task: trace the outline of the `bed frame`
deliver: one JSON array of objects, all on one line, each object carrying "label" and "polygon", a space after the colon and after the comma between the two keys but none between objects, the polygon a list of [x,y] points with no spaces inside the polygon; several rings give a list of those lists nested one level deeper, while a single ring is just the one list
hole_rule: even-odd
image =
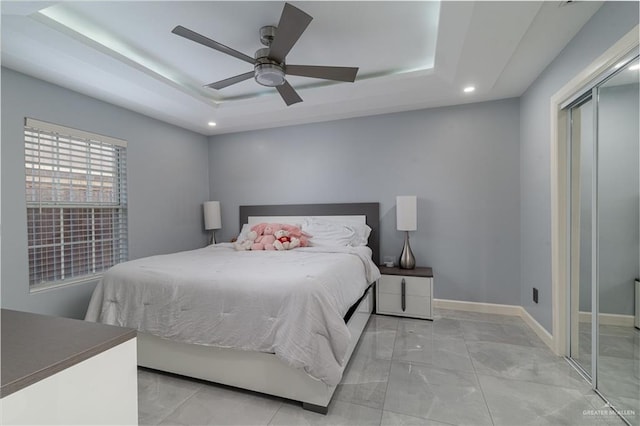
[{"label": "bed frame", "polygon": [[[326,414],[336,386],[330,386],[308,375],[303,371],[290,366],[273,354],[212,347],[177,342],[138,332],[138,365],[145,367],[259,392],[302,402],[304,409]],[[265,219],[275,219],[296,216],[365,216],[367,224],[372,230],[369,240],[369,245],[373,252],[373,261],[379,265],[379,203],[351,203],[346,204],[275,205],[261,206],[240,206],[240,225]],[[345,320],[352,337],[346,356],[349,360],[373,310],[373,286],[370,286],[362,297],[349,311]]]}]

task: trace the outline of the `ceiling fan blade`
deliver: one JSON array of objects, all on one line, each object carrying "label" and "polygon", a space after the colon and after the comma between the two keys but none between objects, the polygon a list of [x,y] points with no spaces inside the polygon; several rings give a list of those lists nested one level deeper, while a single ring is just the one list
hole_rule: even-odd
[{"label": "ceiling fan blade", "polygon": [[289,106],[298,102],[302,102],[302,98],[298,95],[294,88],[285,80],[285,83],[279,86],[275,86],[284,101]]},{"label": "ceiling fan blade", "polygon": [[277,28],[275,37],[270,47],[269,59],[270,58],[282,64],[286,56],[310,23],[313,18],[301,10],[286,2]]},{"label": "ceiling fan blade", "polygon": [[171,32],[195,42],[211,48],[239,59],[247,62],[253,65],[257,62],[255,59],[251,57],[213,40],[206,37],[182,26],[178,25]]},{"label": "ceiling fan blade", "polygon": [[287,75],[292,75],[332,80],[348,82],[354,82],[359,68],[347,67],[321,66],[295,65],[286,65],[285,71]]},{"label": "ceiling fan blade", "polygon": [[213,89],[217,89],[218,90],[229,86],[249,79],[254,77],[254,71],[249,72],[232,77],[212,83],[205,85],[205,87],[209,87]]}]

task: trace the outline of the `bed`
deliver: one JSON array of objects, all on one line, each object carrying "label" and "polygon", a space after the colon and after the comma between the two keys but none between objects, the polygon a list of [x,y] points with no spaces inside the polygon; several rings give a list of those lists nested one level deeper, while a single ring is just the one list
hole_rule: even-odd
[{"label": "bed", "polygon": [[238,252],[229,244],[219,244],[198,250],[136,260],[112,268],[96,288],[87,313],[88,320],[130,327],[138,329],[138,365],[300,401],[305,409],[326,413],[336,387],[373,309],[372,283],[378,278],[379,208],[378,203],[351,203],[347,204],[240,206],[240,225],[265,222],[297,224],[309,217],[347,223],[365,223],[372,229],[366,247],[313,247],[282,252]]}]

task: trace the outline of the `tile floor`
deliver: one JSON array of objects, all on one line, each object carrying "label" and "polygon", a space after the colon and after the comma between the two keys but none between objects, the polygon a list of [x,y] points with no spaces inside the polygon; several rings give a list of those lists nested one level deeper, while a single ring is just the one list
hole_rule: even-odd
[{"label": "tile floor", "polygon": [[303,410],[299,403],[232,388],[141,369],[139,373],[139,424],[164,425],[520,425],[624,425],[617,416],[605,414],[608,410],[587,384],[563,359],[556,357],[520,318],[515,317],[448,310],[437,310],[434,322],[373,315],[369,322],[332,401],[327,416]]}]

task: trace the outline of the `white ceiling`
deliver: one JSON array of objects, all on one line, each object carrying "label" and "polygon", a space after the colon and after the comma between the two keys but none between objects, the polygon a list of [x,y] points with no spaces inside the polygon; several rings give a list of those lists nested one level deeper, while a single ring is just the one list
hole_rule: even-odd
[{"label": "white ceiling", "polygon": [[[513,97],[521,94],[599,8],[603,2],[554,2],[532,1],[487,2],[389,1],[362,2],[297,1],[291,3],[315,18],[287,57],[287,63],[361,67],[355,83],[339,83],[300,77],[287,77],[305,102],[286,107],[276,90],[263,87],[251,80],[217,91],[203,85],[252,70],[251,65],[170,33],[179,24],[251,56],[261,46],[257,30],[263,25],[277,25],[284,2],[150,1],[90,1],[38,2],[2,0],[2,65],[35,77],[150,116],[207,135]],[[476,91],[468,95],[461,91],[466,85],[475,85]],[[217,127],[206,125],[215,120]]]}]

